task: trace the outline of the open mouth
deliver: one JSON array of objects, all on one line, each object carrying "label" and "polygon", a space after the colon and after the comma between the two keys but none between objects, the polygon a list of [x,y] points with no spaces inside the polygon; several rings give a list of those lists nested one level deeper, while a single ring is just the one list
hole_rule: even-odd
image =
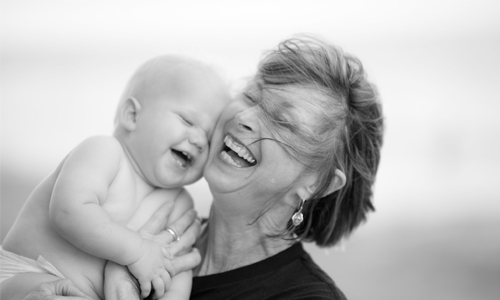
[{"label": "open mouth", "polygon": [[227,162],[232,165],[239,168],[245,168],[255,166],[257,162],[256,160],[249,150],[244,146],[236,142],[228,135],[224,139],[224,148],[221,153],[221,157]]},{"label": "open mouth", "polygon": [[184,151],[180,151],[173,149],[171,149],[175,160],[180,167],[185,168],[191,165],[192,165],[193,158],[192,158],[190,154]]}]

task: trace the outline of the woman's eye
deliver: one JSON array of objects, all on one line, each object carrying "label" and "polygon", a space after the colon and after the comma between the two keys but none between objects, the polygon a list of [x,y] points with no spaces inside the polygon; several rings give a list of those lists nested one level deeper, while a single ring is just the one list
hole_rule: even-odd
[{"label": "woman's eye", "polygon": [[256,102],[255,98],[251,95],[247,93],[243,93],[243,96],[246,101],[251,103],[255,104]]}]

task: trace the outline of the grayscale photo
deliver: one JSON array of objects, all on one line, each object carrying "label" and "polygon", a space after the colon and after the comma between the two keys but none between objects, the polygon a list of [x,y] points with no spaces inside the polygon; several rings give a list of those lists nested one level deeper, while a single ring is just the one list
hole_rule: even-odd
[{"label": "grayscale photo", "polygon": [[0,109],[1,113],[0,188],[0,300],[188,300],[237,299],[430,300],[500,300],[500,133],[500,2],[491,0],[320,1],[136,1],[0,0]]}]

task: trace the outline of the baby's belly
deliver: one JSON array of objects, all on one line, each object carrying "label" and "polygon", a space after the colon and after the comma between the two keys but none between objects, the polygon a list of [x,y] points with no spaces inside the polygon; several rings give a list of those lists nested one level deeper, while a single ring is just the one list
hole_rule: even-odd
[{"label": "baby's belly", "polygon": [[18,222],[17,226],[13,229],[16,239],[12,239],[6,243],[4,249],[29,258],[36,260],[40,255],[53,265],[60,272],[67,278],[74,282],[80,290],[94,299],[104,299],[103,286],[103,273],[106,260],[92,256],[84,252],[77,248],[53,230],[51,226],[45,221],[36,220],[36,218],[32,218],[28,221],[33,224],[22,224],[26,222]]},{"label": "baby's belly", "polygon": [[104,268],[106,261],[103,259],[87,254],[60,237],[58,237],[59,241],[52,240],[51,244],[41,248],[40,254],[48,261],[56,267],[64,276],[72,281],[83,292],[94,299],[104,299],[103,285],[104,279]]}]

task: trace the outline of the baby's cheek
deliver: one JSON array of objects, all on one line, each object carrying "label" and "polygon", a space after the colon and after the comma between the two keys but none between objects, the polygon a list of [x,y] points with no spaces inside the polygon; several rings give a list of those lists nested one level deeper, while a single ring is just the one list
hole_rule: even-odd
[{"label": "baby's cheek", "polygon": [[201,167],[201,171],[202,171],[207,162],[208,158],[209,150],[211,150],[207,147],[199,157],[199,164]]}]

